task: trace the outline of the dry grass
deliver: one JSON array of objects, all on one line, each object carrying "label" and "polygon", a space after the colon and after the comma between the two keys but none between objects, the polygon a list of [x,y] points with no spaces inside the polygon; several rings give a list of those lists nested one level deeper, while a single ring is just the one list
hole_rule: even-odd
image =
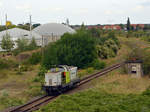
[{"label": "dry grass", "polygon": [[133,38],[135,37],[128,38],[122,37],[118,37],[119,40],[121,45],[121,48],[118,52],[117,56],[113,58],[111,58],[104,60],[107,64],[107,65],[111,65],[112,64],[121,62],[125,60],[128,55],[133,49],[133,48],[137,46],[141,48],[149,49],[150,48],[150,44],[148,42],[144,41],[139,38]]},{"label": "dry grass", "polygon": [[4,92],[8,94],[9,94],[9,96],[13,97],[17,97],[15,96],[22,98],[23,98],[25,94],[24,92],[30,88],[28,87],[37,83],[32,82],[33,78],[37,75],[38,71],[38,66],[34,66],[32,71],[23,72],[23,74],[19,75],[18,75],[16,71],[12,70],[1,70],[0,73],[0,96],[2,96]]},{"label": "dry grass", "polygon": [[129,75],[125,74],[120,74],[120,71],[117,70],[117,71],[112,72],[105,76],[101,77],[102,78],[95,80],[97,81],[93,81],[93,84],[97,85],[95,87],[99,89],[101,91],[105,91],[111,93],[118,93],[129,94],[131,93],[138,94],[142,92],[147,89],[150,85],[150,79],[147,77],[138,78],[134,78]]}]

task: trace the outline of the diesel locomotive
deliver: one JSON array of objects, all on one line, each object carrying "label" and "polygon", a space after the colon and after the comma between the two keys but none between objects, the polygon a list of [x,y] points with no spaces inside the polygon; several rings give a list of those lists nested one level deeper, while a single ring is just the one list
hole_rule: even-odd
[{"label": "diesel locomotive", "polygon": [[43,86],[42,85],[43,90],[48,94],[46,95],[55,95],[60,94],[70,89],[75,87],[80,83],[80,79],[77,74],[77,67],[70,66],[64,65],[59,65],[58,67],[52,68],[45,74],[45,82]]}]

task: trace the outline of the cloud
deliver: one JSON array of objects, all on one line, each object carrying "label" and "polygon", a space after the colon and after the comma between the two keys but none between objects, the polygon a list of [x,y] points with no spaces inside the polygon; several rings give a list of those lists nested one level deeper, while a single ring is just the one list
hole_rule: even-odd
[{"label": "cloud", "polygon": [[2,1],[0,1],[0,7],[4,6],[3,5]]},{"label": "cloud", "polygon": [[122,10],[108,10],[104,11],[104,14],[109,15],[120,14],[118,15],[123,14],[124,14],[124,11]]},{"label": "cloud", "polygon": [[26,12],[30,12],[31,10],[31,5],[29,4],[22,4],[24,5],[20,5],[16,6],[16,9],[19,10]]},{"label": "cloud", "polygon": [[146,2],[141,3],[142,6],[146,7],[150,7],[150,1],[148,0],[144,1]]},{"label": "cloud", "polygon": [[89,12],[89,10],[85,8],[83,8],[73,11],[75,14],[81,14],[79,15],[84,14],[85,14]]},{"label": "cloud", "polygon": [[113,14],[113,11],[109,10],[107,10],[104,12],[106,15],[110,15]]},{"label": "cloud", "polygon": [[63,8],[58,7],[55,7],[51,8],[41,8],[41,11],[46,12],[60,12],[64,10]]},{"label": "cloud", "polygon": [[108,23],[110,24],[115,23],[115,20],[113,19],[108,19],[107,22]]},{"label": "cloud", "polygon": [[144,6],[140,5],[138,5],[132,10],[136,11],[140,11],[144,9]]}]

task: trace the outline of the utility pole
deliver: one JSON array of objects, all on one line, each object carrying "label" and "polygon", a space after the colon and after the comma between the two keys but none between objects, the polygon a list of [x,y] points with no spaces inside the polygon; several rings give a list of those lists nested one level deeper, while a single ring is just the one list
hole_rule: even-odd
[{"label": "utility pole", "polygon": [[69,19],[67,17],[66,22],[66,23],[69,27]]},{"label": "utility pole", "polygon": [[30,14],[30,37],[32,40],[32,16]]},{"label": "utility pole", "polygon": [[5,20],[6,22],[5,21],[6,30],[7,32],[7,13],[5,16]]},{"label": "utility pole", "polygon": [[6,32],[6,36],[8,34],[7,29],[8,31],[7,22],[7,15],[6,13],[5,18],[6,22],[5,20]]},{"label": "utility pole", "polygon": [[44,46],[45,48],[44,41],[44,35],[42,35],[42,45],[41,49],[42,59],[42,63],[44,59]]}]

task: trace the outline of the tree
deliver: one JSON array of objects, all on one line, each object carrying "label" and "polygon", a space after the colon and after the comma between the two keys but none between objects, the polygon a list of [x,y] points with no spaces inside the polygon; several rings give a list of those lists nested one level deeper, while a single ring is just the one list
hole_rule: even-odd
[{"label": "tree", "polygon": [[127,25],[127,30],[130,31],[131,29],[130,20],[128,16]]},{"label": "tree", "polygon": [[150,25],[145,24],[147,25],[144,26],[144,30],[150,30]]},{"label": "tree", "polygon": [[146,49],[141,48],[138,46],[135,45],[137,44],[133,44],[132,46],[131,44],[132,49],[133,49],[128,55],[126,60],[129,61],[130,60],[134,60],[132,59],[137,60],[142,60],[143,61],[142,65],[143,71],[145,75],[150,75],[150,54],[148,50]]},{"label": "tree", "polygon": [[91,33],[92,37],[98,37],[96,38],[100,37],[100,30],[96,29],[97,28],[93,28],[88,31]]},{"label": "tree", "polygon": [[124,25],[123,24],[119,24],[119,26],[120,26],[123,31],[124,29]]},{"label": "tree", "polygon": [[85,30],[86,28],[84,24],[84,23],[83,21],[80,29],[81,30]]},{"label": "tree", "polygon": [[40,23],[36,23],[38,24],[33,24],[33,28],[35,28],[41,25]]},{"label": "tree", "polygon": [[15,56],[16,55],[20,53],[21,52],[33,50],[37,48],[37,45],[35,40],[33,37],[32,39],[29,44],[29,40],[27,38],[23,37],[24,38],[20,38],[16,41],[17,43],[17,47],[18,45],[17,50],[16,48],[13,52]]},{"label": "tree", "polygon": [[26,50],[28,45],[28,40],[25,38],[19,38],[17,41],[17,46],[19,51],[21,52]]},{"label": "tree", "polygon": [[10,52],[13,47],[14,49],[14,43],[11,39],[11,36],[8,34],[4,35],[3,37],[1,45],[1,48],[9,52]]},{"label": "tree", "polygon": [[71,65],[76,66],[80,68],[82,68],[86,67],[92,63],[95,59],[97,59],[96,47],[94,39],[85,31],[86,32],[81,31],[74,34],[71,34],[67,33],[62,36],[60,40],[55,43],[48,45],[45,51],[44,51],[43,66],[47,68],[48,69],[53,65]]},{"label": "tree", "polygon": [[29,50],[33,50],[37,48],[37,44],[34,37],[32,37],[31,41],[28,47],[29,47]]}]

